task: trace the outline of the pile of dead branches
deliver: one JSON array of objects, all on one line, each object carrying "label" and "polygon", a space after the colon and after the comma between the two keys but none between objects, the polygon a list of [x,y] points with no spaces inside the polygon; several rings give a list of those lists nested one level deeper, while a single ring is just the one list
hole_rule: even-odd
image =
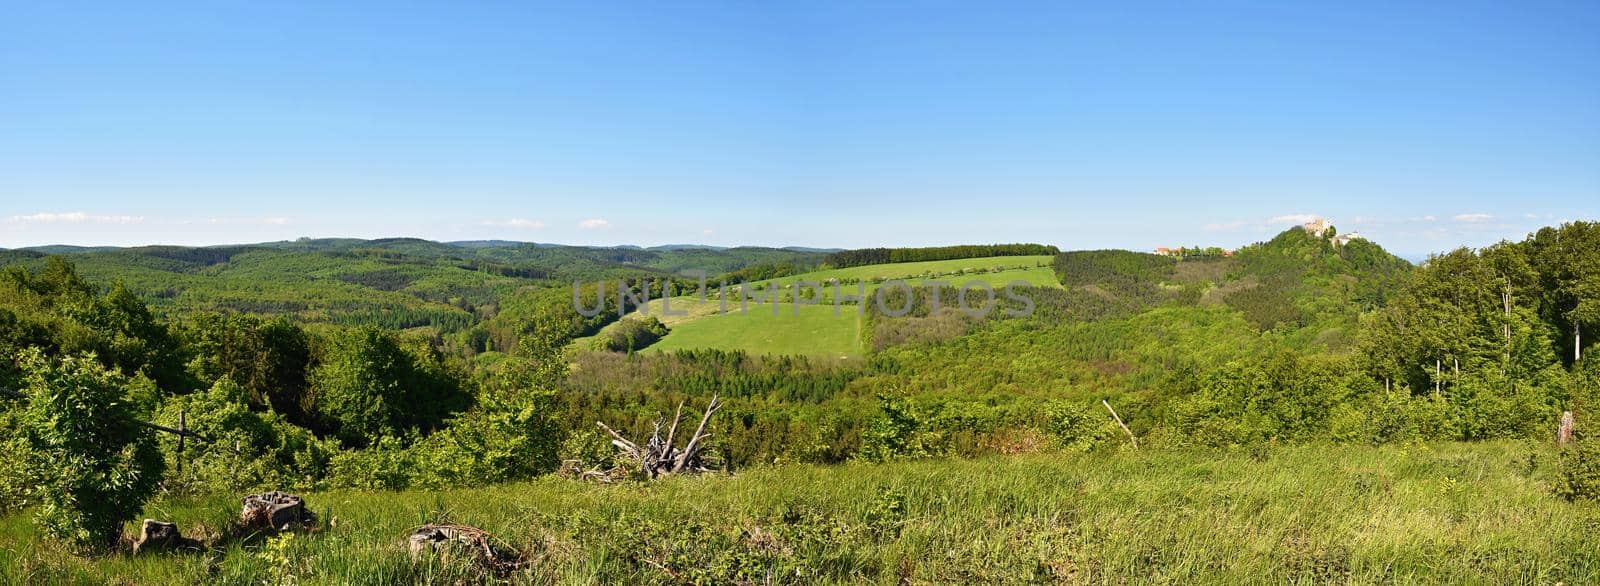
[{"label": "pile of dead branches", "polygon": [[[619,450],[619,455],[646,478],[653,479],[673,474],[706,472],[712,470],[705,465],[703,440],[710,436],[707,426],[715,412],[722,407],[718,396],[713,395],[703,414],[698,426],[681,449],[676,446],[677,434],[683,413],[683,402],[679,403],[674,417],[663,438],[662,433],[665,422],[659,418],[654,422],[651,437],[641,444],[630,440],[603,422],[596,423],[611,436],[611,444]],[[582,473],[582,477],[605,481],[611,480],[614,476],[613,472],[594,470]]]}]

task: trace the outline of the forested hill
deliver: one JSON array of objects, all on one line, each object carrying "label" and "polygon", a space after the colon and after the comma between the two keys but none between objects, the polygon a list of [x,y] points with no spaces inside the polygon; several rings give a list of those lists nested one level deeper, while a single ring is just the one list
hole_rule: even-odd
[{"label": "forested hill", "polygon": [[[389,328],[428,326],[444,332],[460,331],[496,315],[502,306],[518,304],[528,288],[552,287],[577,280],[666,278],[688,268],[702,268],[714,274],[764,263],[817,264],[823,252],[751,247],[720,249],[672,247],[656,250],[627,247],[584,247],[497,243],[491,246],[456,245],[409,238],[385,239],[312,239],[247,245],[202,247],[154,246],[110,248],[45,247],[73,264],[87,280],[106,286],[119,282],[160,312],[217,311],[287,315],[306,322],[377,325]],[[0,252],[0,263],[32,270],[43,268],[48,253],[22,249]]]},{"label": "forested hill", "polygon": [[1053,267],[1064,288],[1096,295],[1125,313],[1170,303],[1229,307],[1260,331],[1273,331],[1300,347],[1316,345],[1324,349],[1345,351],[1353,348],[1355,331],[1360,315],[1383,306],[1412,269],[1410,263],[1391,254],[1377,244],[1360,238],[1336,243],[1331,234],[1312,234],[1297,226],[1284,231],[1271,240],[1242,247],[1235,254],[1177,257],[1118,250],[1072,251],[1057,255]]},{"label": "forested hill", "polygon": [[915,248],[873,248],[839,251],[828,255],[823,262],[833,268],[842,268],[880,264],[1007,256],[1055,255],[1061,251],[1053,245],[1031,244],[992,244],[988,245],[967,245]]},{"label": "forested hill", "polygon": [[1263,330],[1284,326],[1302,331],[1301,340],[1310,343],[1318,337],[1324,344],[1340,344],[1348,342],[1361,314],[1382,307],[1413,268],[1409,262],[1391,254],[1375,243],[1359,238],[1340,244],[1333,239],[1333,228],[1324,234],[1312,234],[1302,228],[1290,228],[1267,242],[1242,247],[1231,260],[1226,287],[1233,289],[1220,297],[1228,305],[1243,312],[1246,318]]}]

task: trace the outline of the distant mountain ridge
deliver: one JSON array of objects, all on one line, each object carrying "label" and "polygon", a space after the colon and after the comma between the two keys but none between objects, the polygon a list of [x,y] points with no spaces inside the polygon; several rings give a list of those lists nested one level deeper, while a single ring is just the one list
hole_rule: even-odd
[{"label": "distant mountain ridge", "polygon": [[833,253],[848,250],[844,248],[791,246],[776,247],[741,245],[736,247],[687,243],[650,246],[623,244],[605,246],[591,245],[576,245],[495,239],[479,240],[435,241],[418,238],[395,237],[371,239],[345,238],[303,238],[294,240],[272,241],[254,243],[183,246],[153,245],[118,246],[85,246],[62,244],[31,246],[0,250],[29,251],[47,254],[75,254],[147,248],[156,246],[199,249],[208,248],[252,248],[345,249],[365,245],[383,246],[404,243],[443,245],[462,248],[560,248],[637,250],[662,252],[666,251],[697,250],[724,251],[734,249],[765,249],[807,253]]}]

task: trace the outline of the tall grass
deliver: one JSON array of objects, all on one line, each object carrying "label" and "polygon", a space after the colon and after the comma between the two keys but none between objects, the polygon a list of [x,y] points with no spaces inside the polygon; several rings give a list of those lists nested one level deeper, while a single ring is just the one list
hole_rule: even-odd
[{"label": "tall grass", "polygon": [[[1266,447],[1232,452],[1159,452],[1050,455],[825,467],[793,465],[753,469],[734,476],[668,479],[651,484],[595,485],[556,478],[476,489],[387,493],[334,492],[306,495],[323,520],[320,530],[290,538],[235,541],[203,554],[80,559],[39,538],[25,514],[0,520],[0,581],[15,583],[281,583],[340,584],[480,581],[492,577],[463,563],[410,562],[402,541],[421,522],[449,521],[480,526],[529,554],[531,565],[508,579],[520,583],[811,582],[890,583],[967,582],[1166,583],[1593,583],[1600,580],[1600,506],[1562,501],[1549,494],[1554,451],[1528,442],[1377,447],[1327,446]],[[160,499],[145,512],[193,530],[197,524],[220,528],[238,507],[234,497]]]}]

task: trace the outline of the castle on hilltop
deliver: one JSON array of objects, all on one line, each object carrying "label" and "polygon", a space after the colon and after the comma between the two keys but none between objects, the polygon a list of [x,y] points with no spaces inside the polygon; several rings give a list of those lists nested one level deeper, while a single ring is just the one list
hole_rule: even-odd
[{"label": "castle on hilltop", "polygon": [[1300,227],[1307,232],[1316,236],[1321,236],[1331,225],[1325,218],[1318,217],[1304,223]]},{"label": "castle on hilltop", "polygon": [[[1334,227],[1325,218],[1317,217],[1298,226],[1313,236],[1321,237],[1325,234],[1327,234],[1329,229]],[[1338,234],[1336,232],[1332,235],[1328,236],[1328,240],[1337,246],[1343,246],[1354,240],[1361,239],[1365,238],[1358,233],[1354,232],[1343,234]]]},{"label": "castle on hilltop", "polygon": [[[1315,217],[1296,227],[1315,237],[1325,238],[1337,247],[1342,247],[1355,240],[1365,240],[1364,236],[1355,232],[1339,234],[1331,223],[1326,218]],[[1156,255],[1180,258],[1199,257],[1233,257],[1236,251],[1232,249],[1226,249],[1218,247],[1157,247],[1151,252]]]}]

